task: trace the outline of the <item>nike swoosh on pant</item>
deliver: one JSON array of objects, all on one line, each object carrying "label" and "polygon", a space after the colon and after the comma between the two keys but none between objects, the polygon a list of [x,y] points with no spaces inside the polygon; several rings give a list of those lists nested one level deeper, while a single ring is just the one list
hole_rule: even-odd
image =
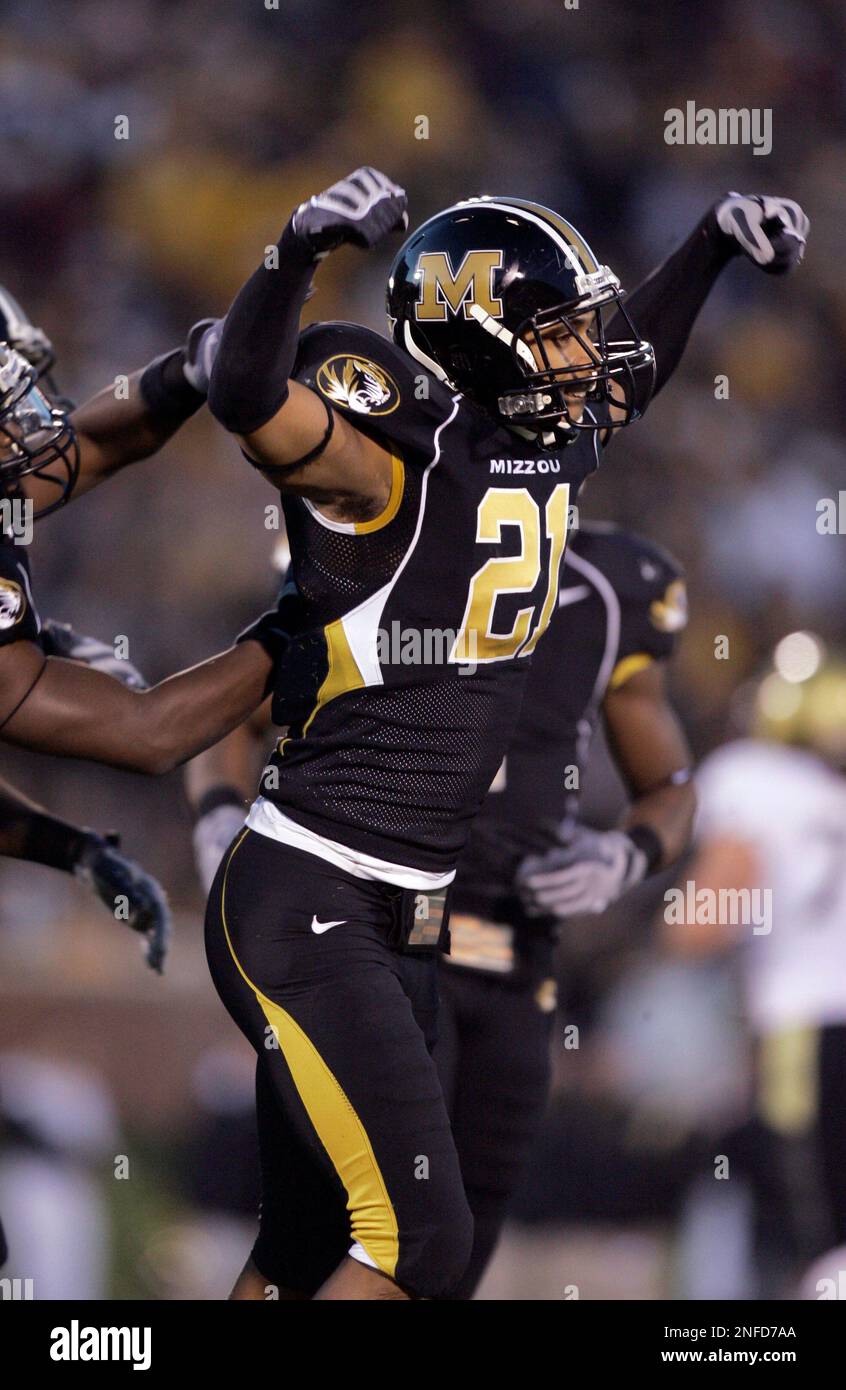
[{"label": "nike swoosh on pant", "polygon": [[344,924],[347,919],[343,919],[336,921],[320,922],[314,915],[311,922],[311,930],[317,934],[320,934],[335,926]]}]

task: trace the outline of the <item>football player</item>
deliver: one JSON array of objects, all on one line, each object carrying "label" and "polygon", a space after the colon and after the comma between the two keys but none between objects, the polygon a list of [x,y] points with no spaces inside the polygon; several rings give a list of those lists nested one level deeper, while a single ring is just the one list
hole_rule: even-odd
[{"label": "football player", "polygon": [[[392,343],[355,324],[317,324],[299,334],[299,316],[320,259],[345,242],[368,248],[407,222],[405,193],[383,175],[366,167],[297,208],[269,258],[241,289],[220,331],[208,389],[210,409],[282,495],[296,587],[307,617],[279,669],[272,717],[287,729],[262,776],[259,796],[215,880],[207,912],[207,950],[213,978],[227,1008],[256,1049],[263,1178],[262,1229],[234,1296],[264,1298],[266,1285],[319,1299],[439,1297],[455,1289],[471,1258],[472,1222],[440,1082],[425,1037],[435,1007],[433,955],[444,935],[445,895],[469,826],[509,745],[534,651],[556,608],[569,505],[611,434],[638,418],[675,367],[700,306],[724,265],[741,249],[773,271],[801,260],[807,221],[794,203],[732,196],[708,212],[683,247],[624,306],[619,280],[565,219],[535,203],[509,198],[469,199],[433,217],[409,237],[395,258],[387,291]],[[332,1242],[349,1255],[326,1265]]]},{"label": "football player", "polygon": [[148,689],[136,688],[79,659],[86,648],[71,635],[53,632],[67,658],[47,654],[34,601],[21,521],[29,515],[37,520],[131,463],[157,451],[205,399],[189,384],[184,370],[191,351],[184,347],[162,356],[129,378],[127,399],[119,399],[109,387],[74,411],[52,396],[47,375],[53,355],[43,334],[35,344],[19,306],[4,292],[1,305],[8,339],[0,343],[0,720],[0,740],[39,751],[88,759],[153,774],[167,771],[241,722],[263,699],[280,641],[279,614],[268,615],[246,631],[232,649]]},{"label": "football player", "polygon": [[756,1187],[778,1212],[774,1223],[792,1259],[807,1262],[829,1247],[846,1243],[846,1130],[842,1121],[846,1093],[846,656],[830,653],[812,633],[795,632],[778,643],[769,670],[754,690],[749,735],[723,745],[706,757],[697,773],[698,808],[694,858],[686,867],[682,907],[665,909],[663,931],[671,948],[691,961],[734,951],[741,973],[745,1010],[754,1051],[755,1112],[763,1127]]},{"label": "football player", "polygon": [[[549,1088],[550,1047],[557,1000],[552,955],[562,922],[574,915],[601,912],[644,878],[676,860],[688,842],[694,806],[688,744],[666,693],[666,665],[686,618],[685,582],[675,561],[658,546],[612,525],[584,524],[567,543],[555,618],[533,661],[518,726],[460,859],[452,897],[450,954],[442,958],[439,1034],[435,1051],[474,1222],[473,1254],[453,1297],[471,1298],[495,1247],[507,1210],[541,1123]],[[590,745],[601,715],[616,765],[633,798],[621,828],[597,832],[579,822],[579,791]]]},{"label": "football player", "polygon": [[[26,550],[14,540],[13,503],[28,504],[36,515],[43,515],[125,465],[154,451],[204,400],[185,379],[183,370],[191,358],[189,348],[164,356],[132,380],[127,414],[106,391],[71,417],[50,376],[55,357],[48,336],[31,323],[13,296],[0,286],[0,350],[6,393],[0,404],[0,437],[4,444],[0,465],[4,525],[0,541],[0,646],[13,648],[0,677],[17,690],[19,670],[40,647],[41,657],[66,659],[55,667],[64,683],[70,678],[69,660],[116,679],[131,692],[146,691],[146,683],[130,662],[119,660],[107,645],[75,633],[69,625],[47,621],[41,626],[33,603]],[[131,903],[130,924],[148,937],[148,963],[160,970],[166,947],[168,919],[162,889],[118,851],[116,843],[55,819],[6,784],[0,808],[0,841],[2,852],[67,869],[88,878],[102,896],[123,891]],[[115,688],[98,677],[95,688],[112,694]],[[7,720],[7,737],[21,726]]]},{"label": "football player", "polygon": [[[567,540],[557,604],[547,637],[534,658],[516,730],[459,860],[451,901],[451,953],[442,957],[438,1035],[435,1052],[474,1223],[473,1256],[452,1297],[470,1298],[491,1255],[545,1108],[556,989],[551,960],[560,923],[572,915],[599,912],[646,876],[674,861],[687,845],[694,806],[687,743],[666,694],[666,664],[688,616],[684,580],[676,562],[657,546],[614,526],[587,522]],[[194,844],[199,878],[208,892],[223,854],[243,822],[245,804],[267,742],[269,713],[262,708],[241,727],[186,766],[186,786],[195,817]],[[599,715],[633,799],[622,829],[598,832],[578,823],[579,787]]]}]

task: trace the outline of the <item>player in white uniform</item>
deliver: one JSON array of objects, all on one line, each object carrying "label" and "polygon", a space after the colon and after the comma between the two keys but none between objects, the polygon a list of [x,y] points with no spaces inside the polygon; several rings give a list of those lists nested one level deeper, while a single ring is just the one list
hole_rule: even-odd
[{"label": "player in white uniform", "polygon": [[785,1238],[781,1256],[803,1261],[846,1241],[846,775],[846,661],[827,657],[821,643],[809,633],[792,633],[777,646],[772,670],[756,689],[752,736],[727,744],[706,757],[697,774],[698,808],[695,857],[686,870],[683,905],[665,904],[666,933],[672,946],[690,956],[738,946],[746,1016],[755,1055],[757,1134],[753,1182],[763,1173],[774,1225]]}]

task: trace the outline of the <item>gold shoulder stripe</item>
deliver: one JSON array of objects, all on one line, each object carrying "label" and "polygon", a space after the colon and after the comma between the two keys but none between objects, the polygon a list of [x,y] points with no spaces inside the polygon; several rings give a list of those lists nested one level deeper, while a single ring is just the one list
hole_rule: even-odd
[{"label": "gold shoulder stripe", "polygon": [[355,532],[359,535],[372,533],[381,529],[390,523],[397,514],[403,498],[405,477],[403,460],[398,454],[392,454],[392,480],[389,498],[383,511],[376,518],[363,522],[355,523]]},{"label": "gold shoulder stripe", "polygon": [[624,658],[615,666],[610,679],[608,688],[613,691],[621,687],[634,675],[653,664],[654,658],[647,653],[634,653]]}]

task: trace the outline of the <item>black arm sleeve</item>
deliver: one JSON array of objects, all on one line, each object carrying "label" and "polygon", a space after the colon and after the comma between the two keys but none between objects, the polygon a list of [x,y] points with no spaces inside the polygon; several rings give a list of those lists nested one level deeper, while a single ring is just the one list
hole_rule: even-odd
[{"label": "black arm sleeve", "polygon": [[8,783],[0,782],[0,854],[45,865],[71,873],[83,850],[92,838],[90,832],[54,817],[31,802]]},{"label": "black arm sleeve", "polygon": [[226,316],[209,386],[208,406],[227,431],[243,435],[257,430],[275,415],[286,399],[297,352],[300,314],[308,296],[316,263],[314,252],[297,238],[289,222],[278,243],[278,267],[270,268],[263,264],[243,286]]},{"label": "black arm sleeve", "polygon": [[148,410],[155,420],[169,426],[178,427],[193,415],[204,403],[205,397],[191,386],[184,375],[185,349],[181,347],[156,358],[143,370],[139,383],[141,393]]},{"label": "black arm sleeve", "polygon": [[[652,397],[660,391],[680,361],[694,323],[706,299],[722,270],[739,248],[731,238],[722,233],[717,223],[714,209],[710,209],[687,240],[626,299],[626,308],[639,335],[653,344],[656,360],[656,376]],[[609,339],[614,337],[614,321],[608,329]]]}]

